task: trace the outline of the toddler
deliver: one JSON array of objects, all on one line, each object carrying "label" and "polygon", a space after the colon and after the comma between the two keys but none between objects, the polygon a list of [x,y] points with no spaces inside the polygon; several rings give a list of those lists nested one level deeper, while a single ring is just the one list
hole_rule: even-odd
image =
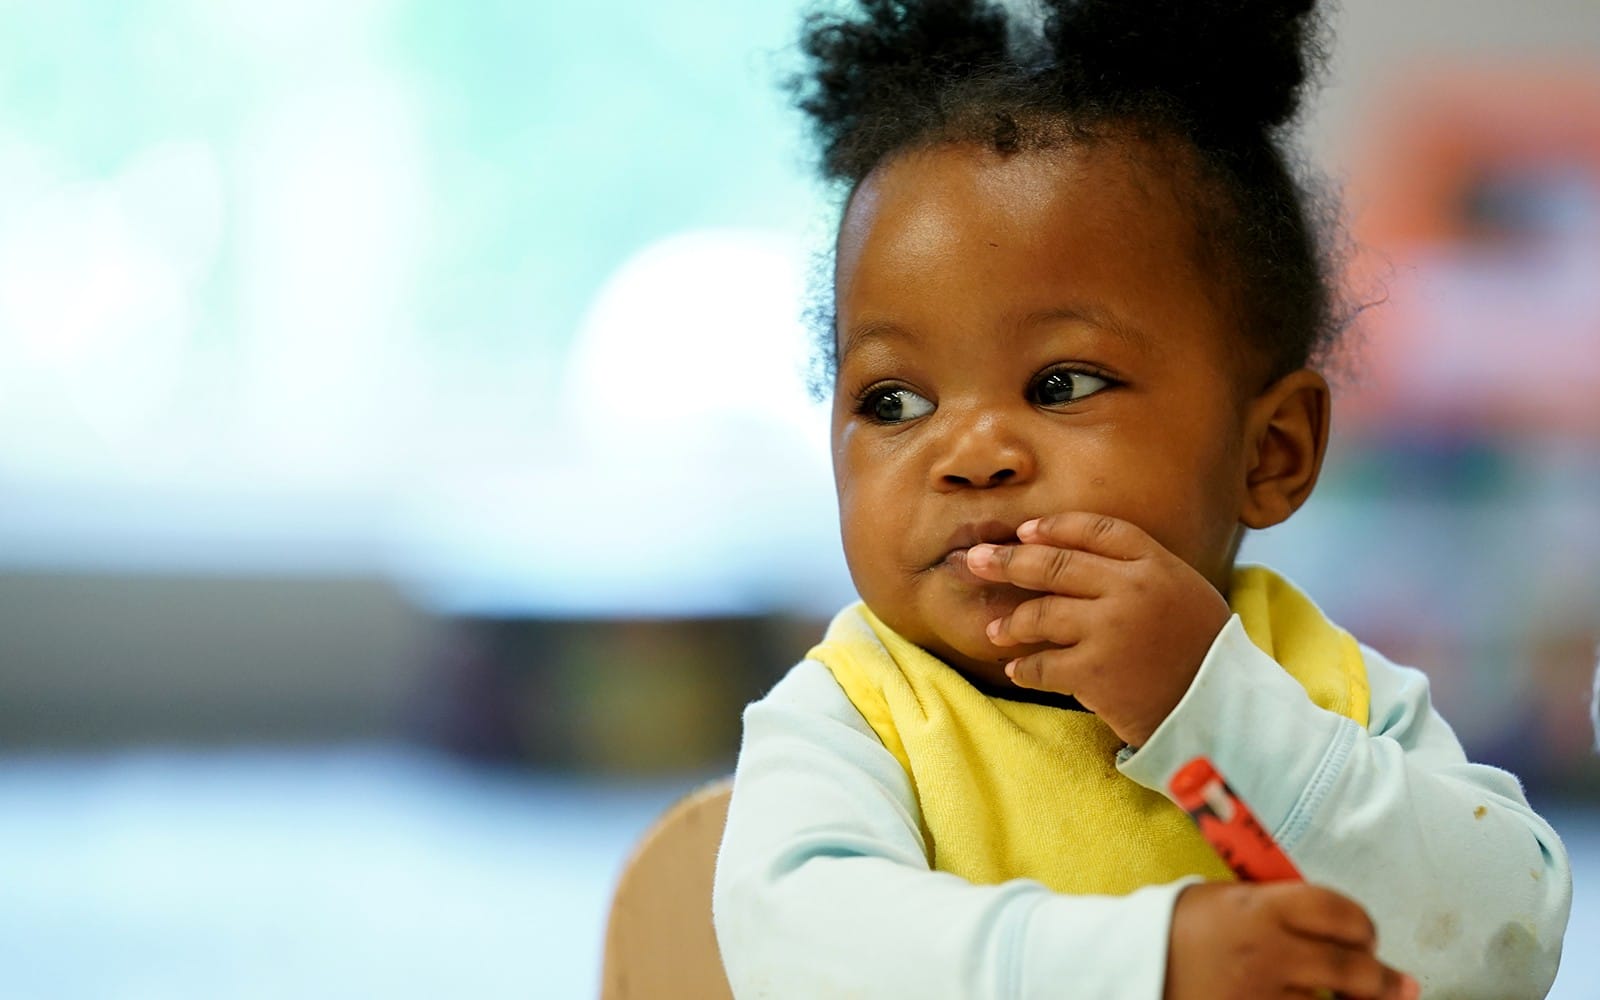
[{"label": "toddler", "polygon": [[[836,241],[829,357],[835,471],[844,550],[861,602],[840,612],[821,643],[748,713],[714,894],[718,940],[736,997],[1185,998],[1339,995],[1352,998],[1543,997],[1554,975],[1571,897],[1563,847],[1508,773],[1471,763],[1430,703],[1426,678],[1357,643],[1279,575],[1234,563],[1243,532],[1284,522],[1314,489],[1329,433],[1330,390],[1319,370],[1343,322],[1308,202],[1284,146],[1317,50],[1312,0],[1059,0],[1029,14],[977,0],[860,0],[858,11],[809,19],[798,99],[818,130],[825,175],[849,189]],[[1307,883],[1239,884],[1164,791],[1171,774],[1197,755],[1211,759],[1304,872]]]}]

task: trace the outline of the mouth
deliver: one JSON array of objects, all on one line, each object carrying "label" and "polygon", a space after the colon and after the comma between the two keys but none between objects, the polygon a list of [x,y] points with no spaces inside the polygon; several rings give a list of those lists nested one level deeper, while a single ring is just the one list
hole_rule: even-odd
[{"label": "mouth", "polygon": [[979,544],[1018,544],[1018,539],[1014,524],[998,521],[968,522],[960,526],[946,539],[945,550],[929,567],[951,570],[959,579],[972,584],[994,585],[989,581],[983,580],[972,574],[966,563],[967,552],[973,546]]}]

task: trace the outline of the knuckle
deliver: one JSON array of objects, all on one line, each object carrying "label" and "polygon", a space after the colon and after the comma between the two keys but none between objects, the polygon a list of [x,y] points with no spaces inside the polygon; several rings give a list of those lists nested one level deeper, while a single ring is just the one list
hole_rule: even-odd
[{"label": "knuckle", "polygon": [[1076,550],[1056,548],[1051,553],[1048,559],[1047,570],[1048,577],[1053,580],[1065,579],[1077,554]]},{"label": "knuckle", "polygon": [[1347,976],[1354,968],[1356,955],[1348,948],[1335,943],[1327,943],[1322,947],[1323,954],[1322,959],[1324,966],[1336,975]]},{"label": "knuckle", "polygon": [[1089,527],[1089,534],[1091,538],[1100,541],[1108,540],[1115,532],[1117,524],[1116,520],[1108,515],[1095,515]]},{"label": "knuckle", "polygon": [[[1060,680],[1059,671],[1055,662],[1056,656],[1053,650],[1041,653],[1037,653],[1024,658],[1026,682],[1027,686],[1042,690],[1058,690]],[[1024,674],[1024,669],[1019,666],[1019,676]]]},{"label": "knuckle", "polygon": [[1047,637],[1052,628],[1053,621],[1054,601],[1049,598],[1032,600],[1030,610],[1030,624],[1036,637],[1042,639]]},{"label": "knuckle", "polygon": [[1383,967],[1371,956],[1344,949],[1338,958],[1331,959],[1329,965],[1333,985],[1343,994],[1352,994],[1362,996],[1382,996],[1388,988],[1388,981]]},{"label": "knuckle", "polygon": [[1377,997],[1390,997],[1400,984],[1400,979],[1398,974],[1385,967],[1374,958],[1369,958],[1360,963],[1359,971],[1345,987],[1344,992],[1359,995]]},{"label": "knuckle", "polygon": [[1012,638],[1024,641],[1036,641],[1043,626],[1043,613],[1036,599],[1018,607],[1011,617],[1009,630]]},{"label": "knuckle", "polygon": [[1367,912],[1356,902],[1332,890],[1322,889],[1321,903],[1325,917],[1330,923],[1340,928],[1346,936],[1366,942],[1374,942],[1376,938],[1376,928]]}]

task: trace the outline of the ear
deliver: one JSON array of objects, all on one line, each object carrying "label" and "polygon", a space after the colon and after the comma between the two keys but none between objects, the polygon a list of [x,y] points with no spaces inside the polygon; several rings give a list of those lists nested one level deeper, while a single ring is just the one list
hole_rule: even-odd
[{"label": "ear", "polygon": [[1246,416],[1245,493],[1240,520],[1247,527],[1257,529],[1270,527],[1286,520],[1306,501],[1317,481],[1326,450],[1330,417],[1330,388],[1321,374],[1302,368],[1275,381],[1250,403]]}]

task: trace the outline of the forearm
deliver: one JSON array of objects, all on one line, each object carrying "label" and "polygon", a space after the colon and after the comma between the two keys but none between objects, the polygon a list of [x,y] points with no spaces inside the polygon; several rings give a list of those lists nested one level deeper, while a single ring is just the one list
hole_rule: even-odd
[{"label": "forearm", "polygon": [[1220,637],[1187,696],[1145,747],[1122,762],[1124,772],[1150,787],[1163,789],[1166,777],[1192,755],[1207,754],[1285,846],[1307,878],[1347,893],[1365,905],[1380,930],[1380,957],[1419,978],[1427,995],[1502,997],[1541,996],[1553,977],[1570,901],[1570,873],[1564,851],[1551,828],[1529,808],[1514,778],[1498,770],[1467,762],[1454,736],[1429,705],[1425,679],[1368,653],[1373,715],[1367,729],[1313,705],[1294,681],[1249,643],[1235,622]]},{"label": "forearm", "polygon": [[1065,897],[1029,881],[979,887],[947,874],[910,869],[878,858],[819,856],[775,879],[729,877],[719,884],[716,909],[719,940],[736,998],[805,998],[832,996],[947,998],[954,1000],[1095,998],[1157,1000],[1161,994],[1169,920],[1178,886],[1151,887],[1126,897]]},{"label": "forearm", "polygon": [[1325,798],[1290,851],[1309,879],[1334,887],[1367,904],[1380,930],[1380,956],[1417,976],[1428,994],[1502,999],[1543,996],[1554,978],[1570,904],[1570,873],[1564,849],[1551,828],[1529,808],[1513,777],[1494,769],[1466,763],[1434,769],[1409,760],[1396,740],[1357,734]]}]

